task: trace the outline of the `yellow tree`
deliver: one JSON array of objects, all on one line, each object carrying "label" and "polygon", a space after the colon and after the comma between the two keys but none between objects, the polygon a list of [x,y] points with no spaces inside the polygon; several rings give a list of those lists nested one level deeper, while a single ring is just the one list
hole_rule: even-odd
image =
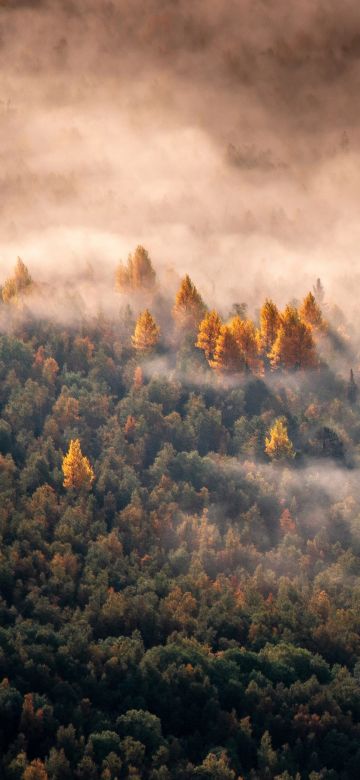
[{"label": "yellow tree", "polygon": [[267,356],[270,352],[276,339],[277,333],[280,326],[280,315],[277,307],[275,303],[267,298],[261,309],[260,316],[260,335],[261,347]]},{"label": "yellow tree", "polygon": [[302,321],[296,308],[292,306],[288,305],[281,317],[281,323],[274,343],[270,353],[270,359],[273,367],[282,367],[288,369],[300,369],[313,368],[318,364],[318,360],[315,345],[310,326]]},{"label": "yellow tree", "polygon": [[63,484],[65,488],[79,490],[90,490],[95,477],[94,472],[87,457],[83,456],[82,453],[79,439],[70,440],[69,450],[63,460],[62,467],[64,478]]},{"label": "yellow tree", "polygon": [[233,373],[239,371],[243,366],[243,360],[236,340],[229,326],[223,325],[221,328],[215,347],[213,360],[211,362],[211,366],[217,370],[224,373]]},{"label": "yellow tree", "polygon": [[222,323],[221,318],[216,310],[212,310],[206,314],[199,327],[197,340],[195,346],[204,351],[205,356],[209,363],[213,360],[217,340],[220,334]]},{"label": "yellow tree", "polygon": [[239,348],[240,352],[243,357],[245,367],[255,370],[261,368],[261,362],[259,359],[259,348],[258,335],[254,323],[248,319],[244,320],[237,316],[230,321],[229,326]]},{"label": "yellow tree", "polygon": [[184,330],[194,330],[198,328],[199,324],[204,316],[206,309],[205,305],[198,291],[188,275],[186,275],[181,284],[175,300],[175,304],[173,308],[173,316],[178,328]]},{"label": "yellow tree", "polygon": [[19,294],[28,292],[32,284],[32,279],[26,266],[22,260],[18,256],[13,276],[6,280],[2,288],[2,298],[5,303],[9,303],[12,299],[16,300]]},{"label": "yellow tree", "polygon": [[136,350],[146,353],[151,351],[155,347],[159,340],[160,330],[155,320],[148,309],[140,314],[137,320],[133,336],[132,337],[132,343]]},{"label": "yellow tree", "polygon": [[292,459],[295,455],[292,443],[289,438],[286,424],[283,419],[278,418],[270,430],[269,435],[265,440],[265,453],[273,460],[281,460]]},{"label": "yellow tree", "polygon": [[313,294],[310,291],[305,298],[300,308],[299,313],[302,320],[313,329],[319,331],[323,331],[325,328],[325,324],[322,315],[321,309],[316,300]]},{"label": "yellow tree", "polygon": [[155,286],[156,275],[148,252],[143,246],[138,245],[133,254],[129,254],[127,266],[121,263],[116,272],[116,287],[121,292],[125,292],[130,290],[151,289]]},{"label": "yellow tree", "polygon": [[48,780],[48,776],[47,772],[43,763],[40,759],[34,759],[27,767],[24,772],[23,776],[23,780]]}]

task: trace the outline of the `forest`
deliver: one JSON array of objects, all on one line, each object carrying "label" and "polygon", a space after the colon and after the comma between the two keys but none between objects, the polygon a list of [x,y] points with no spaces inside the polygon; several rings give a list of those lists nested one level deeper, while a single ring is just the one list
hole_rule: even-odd
[{"label": "forest", "polygon": [[116,270],[112,286],[118,297],[117,313],[83,311],[78,295],[66,293],[76,315],[57,319],[45,307],[55,293],[51,283],[37,280],[21,258],[0,287],[0,776],[6,780],[321,780],[354,780],[360,777],[360,412],[357,378],[359,355],[355,329],[339,306],[327,299],[326,283],[318,279],[282,309],[274,299],[259,300],[254,312],[243,301],[210,309],[190,275],[179,278],[175,297],[161,282],[148,251],[140,244]]}]

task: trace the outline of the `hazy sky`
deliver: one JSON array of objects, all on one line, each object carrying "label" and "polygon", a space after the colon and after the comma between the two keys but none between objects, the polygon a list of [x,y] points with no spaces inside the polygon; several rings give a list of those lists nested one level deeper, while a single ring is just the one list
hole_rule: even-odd
[{"label": "hazy sky", "polygon": [[354,0],[317,2],[306,0],[103,0],[0,0],[0,258],[2,279],[19,253],[35,275],[45,278],[77,272],[90,260],[98,271],[112,273],[115,264],[140,242],[148,248],[156,266],[174,268],[179,275],[188,270],[208,299],[241,300],[272,292],[281,304],[287,296],[303,295],[319,275],[331,296],[336,288],[356,300],[360,235],[359,207],[360,199],[360,5]]}]

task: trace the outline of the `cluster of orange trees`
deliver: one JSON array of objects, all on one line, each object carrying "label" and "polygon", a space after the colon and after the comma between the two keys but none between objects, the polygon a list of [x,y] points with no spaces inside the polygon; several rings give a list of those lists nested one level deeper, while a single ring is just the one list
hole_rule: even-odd
[{"label": "cluster of orange trees", "polygon": [[[250,319],[236,315],[225,323],[217,310],[208,311],[199,293],[187,274],[182,281],[176,297],[172,314],[177,331],[193,333],[195,346],[202,350],[210,367],[224,373],[235,373],[246,370],[261,374],[266,367],[292,369],[305,369],[315,367],[318,363],[316,339],[327,330],[320,307],[311,291],[306,297],[299,308],[289,304],[281,313],[273,301],[267,299],[261,309],[259,327]],[[150,311],[147,309],[138,316],[132,340],[135,349],[144,353],[152,351],[158,343],[160,336],[160,329]]]}]

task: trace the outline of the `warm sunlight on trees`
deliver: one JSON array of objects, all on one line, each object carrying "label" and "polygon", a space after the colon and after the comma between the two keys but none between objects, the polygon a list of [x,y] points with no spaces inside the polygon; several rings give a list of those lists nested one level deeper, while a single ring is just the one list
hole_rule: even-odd
[{"label": "warm sunlight on trees", "polygon": [[206,308],[201,296],[188,275],[186,275],[181,284],[175,300],[175,304],[173,308],[173,317],[178,328],[184,330],[195,330],[201,321],[205,313]]},{"label": "warm sunlight on trees", "polygon": [[229,326],[223,325],[216,343],[213,360],[211,363],[212,367],[221,372],[226,373],[233,373],[239,371],[244,365],[237,342]]},{"label": "warm sunlight on trees", "polygon": [[280,418],[278,418],[270,430],[269,435],[265,440],[265,452],[271,459],[277,461],[279,460],[292,459],[295,455],[292,443],[289,438],[286,423]]},{"label": "warm sunlight on trees", "polygon": [[120,263],[116,272],[116,286],[119,292],[125,292],[146,289],[148,290],[154,288],[156,277],[149,254],[143,246],[138,245],[134,253],[129,255],[127,265]]},{"label": "warm sunlight on trees", "polygon": [[229,322],[229,327],[234,337],[244,361],[245,368],[255,370],[260,368],[261,362],[258,355],[259,351],[258,335],[254,323],[248,319],[241,319],[238,315]]},{"label": "warm sunlight on trees", "polygon": [[199,326],[198,336],[196,346],[204,351],[206,359],[210,362],[213,360],[217,340],[220,334],[222,323],[221,318],[216,310],[212,310],[205,315]]},{"label": "warm sunlight on trees", "polygon": [[70,441],[69,449],[63,460],[62,467],[64,478],[63,484],[65,488],[79,490],[90,490],[95,477],[94,472],[87,457],[83,456],[81,451],[81,447],[79,439],[75,439]]},{"label": "warm sunlight on trees", "polygon": [[159,340],[160,330],[155,320],[149,310],[147,309],[140,314],[137,320],[134,333],[132,337],[132,341],[134,348],[140,352],[148,353],[155,347]]},{"label": "warm sunlight on trees", "polygon": [[310,291],[305,298],[299,310],[299,313],[302,320],[313,329],[319,331],[323,331],[325,328],[325,324],[322,315],[321,309],[319,305],[318,305],[314,296]]},{"label": "warm sunlight on trees", "polygon": [[312,335],[310,326],[302,321],[296,308],[289,304],[281,316],[281,322],[275,342],[270,353],[270,359],[273,367],[282,367],[286,369],[301,369],[312,368],[316,366],[318,362],[314,341]]},{"label": "warm sunlight on trees", "polygon": [[12,299],[16,300],[19,294],[27,292],[32,285],[32,279],[26,266],[19,256],[18,256],[13,276],[8,278],[5,282],[2,288],[2,298],[5,303],[9,303]]},{"label": "warm sunlight on trees", "polygon": [[275,341],[280,324],[280,315],[276,304],[270,299],[267,298],[261,309],[260,314],[260,337],[262,350],[268,355],[272,348]]}]

